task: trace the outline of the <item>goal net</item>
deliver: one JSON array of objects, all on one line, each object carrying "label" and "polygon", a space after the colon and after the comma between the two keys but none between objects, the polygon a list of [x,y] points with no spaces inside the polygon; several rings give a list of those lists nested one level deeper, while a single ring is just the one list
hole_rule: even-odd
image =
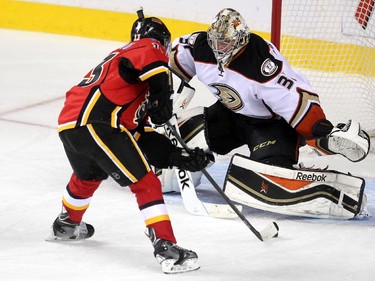
[{"label": "goal net", "polygon": [[375,15],[374,0],[273,0],[272,29],[272,40],[295,69],[300,70],[307,76],[318,94],[328,119],[334,123],[345,122],[349,119],[354,119],[359,121],[364,129],[373,137],[375,136]]}]

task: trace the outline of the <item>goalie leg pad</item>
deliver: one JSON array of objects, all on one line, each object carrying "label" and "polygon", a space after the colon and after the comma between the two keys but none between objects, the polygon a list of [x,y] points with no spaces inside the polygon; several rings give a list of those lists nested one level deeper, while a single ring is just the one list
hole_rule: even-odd
[{"label": "goalie leg pad", "polygon": [[[178,115],[177,122],[178,123],[181,136],[189,147],[192,148],[198,147],[202,148],[205,152],[209,151],[207,143],[205,139],[204,130],[204,119],[203,115],[204,107],[195,107],[188,110],[181,110]],[[163,193],[180,192],[179,184],[184,184],[184,177],[178,178],[175,172],[175,168],[170,169],[157,169],[156,173],[158,177],[162,184],[162,189]],[[199,185],[201,181],[202,172],[192,172],[191,175],[193,183],[195,187]],[[159,133],[163,133],[166,134],[165,130],[161,127],[158,127]]]},{"label": "goalie leg pad", "polygon": [[[206,152],[210,151],[209,150],[205,137],[204,130],[204,118],[203,114],[204,108],[202,107],[195,107],[188,110],[181,111],[177,119],[181,136],[187,145],[191,148],[198,147],[202,148]],[[172,169],[164,169],[157,174],[162,183],[162,189],[163,193],[179,192],[179,183],[184,185],[183,178],[177,178],[174,168]],[[192,180],[195,187],[197,187],[201,183],[202,171],[191,173]]]},{"label": "goalie leg pad", "polygon": [[209,149],[205,137],[204,131],[205,127],[204,117],[203,113],[204,109],[203,107],[195,107],[187,111],[182,112],[179,117],[178,115],[177,121],[179,129],[181,136],[185,142],[190,148],[199,147],[203,149],[206,153]]},{"label": "goalie leg pad", "polygon": [[[184,174],[180,174],[184,172],[183,171],[182,169],[176,176],[175,168],[171,168],[173,169],[157,169],[156,173],[162,185],[162,191],[164,194],[167,193],[180,192],[179,183],[183,186],[188,183],[185,183],[186,176]],[[196,187],[200,185],[201,184],[201,180],[203,173],[201,172],[192,172],[194,173],[190,173],[193,185]]]},{"label": "goalie leg pad", "polygon": [[267,165],[253,161],[246,157],[241,155],[235,154],[232,158],[226,177],[224,185],[225,193],[233,200],[251,207],[267,211],[283,214],[306,217],[334,219],[351,219],[357,216],[362,210],[362,201],[365,185],[365,181],[361,178],[352,176],[334,171],[330,171],[316,170],[312,171],[296,170]]}]

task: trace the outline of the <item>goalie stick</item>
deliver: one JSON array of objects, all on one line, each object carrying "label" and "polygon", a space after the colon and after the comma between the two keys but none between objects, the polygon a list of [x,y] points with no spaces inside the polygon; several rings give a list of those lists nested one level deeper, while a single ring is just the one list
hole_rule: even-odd
[{"label": "goalie stick", "polygon": [[[197,215],[205,216],[209,216],[219,218],[226,218],[228,219],[237,217],[235,212],[226,204],[219,204],[207,203],[202,201],[198,198],[192,178],[190,172],[181,169],[175,168],[176,177],[185,209],[190,213]],[[181,145],[177,138],[175,133],[178,129],[176,118],[177,117],[173,116],[169,122],[168,120],[168,125],[164,128],[168,137],[169,137],[174,144],[181,147]],[[174,127],[171,123],[171,120],[174,124]]]},{"label": "goalie stick", "polygon": [[[205,168],[201,170],[203,173],[216,190],[228,204],[237,215],[252,232],[260,241],[266,241],[274,237],[278,237],[279,228],[275,221],[271,223],[262,230],[258,231],[246,218],[236,206],[223,191],[220,187],[207,171]],[[172,132],[182,147],[189,153],[190,149],[186,144],[170,121],[167,121],[166,124]]]}]

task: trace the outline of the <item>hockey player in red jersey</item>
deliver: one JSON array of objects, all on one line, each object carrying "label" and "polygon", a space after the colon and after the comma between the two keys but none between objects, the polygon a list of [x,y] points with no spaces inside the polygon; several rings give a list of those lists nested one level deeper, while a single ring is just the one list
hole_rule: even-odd
[{"label": "hockey player in red jersey", "polygon": [[[204,134],[209,150],[224,155],[241,146],[247,145],[250,152],[249,160],[272,166],[293,169],[298,160],[300,147],[310,140],[310,144],[329,154],[340,154],[354,162],[364,159],[369,151],[369,137],[360,127],[359,123],[351,120],[344,124],[340,124],[334,127],[326,117],[317,94],[304,75],[294,70],[272,43],[251,32],[242,16],[235,10],[226,7],[217,14],[207,32],[197,32],[177,38],[173,43],[170,59],[170,66],[188,82],[195,77],[206,86],[218,101],[205,109],[201,119],[204,124]],[[276,198],[271,204],[280,205],[284,204]],[[186,125],[186,120],[178,120],[182,126]],[[258,200],[264,200],[260,195]],[[185,130],[181,128],[181,134]]]},{"label": "hockey player in red jersey", "polygon": [[129,186],[131,191],[135,194],[138,205],[147,227],[145,232],[155,247],[154,255],[165,273],[185,272],[199,269],[196,253],[177,246],[170,219],[163,199],[160,182],[149,165],[161,168],[176,166],[191,171],[200,170],[207,165],[208,159],[203,150],[197,148],[188,155],[173,145],[168,138],[154,131],[148,122],[148,115],[154,124],[163,124],[172,117],[172,93],[168,63],[168,52],[170,52],[170,33],[162,21],[154,17],[144,18],[142,10],[138,10],[138,18],[131,29],[131,42],[112,52],[97,66],[90,71],[79,84],[73,87],[67,92],[64,106],[58,118],[58,132],[68,158],[73,169],[73,173],[67,185],[62,199],[63,210],[53,223],[51,236],[47,240],[72,240],[90,238],[94,233],[94,226],[84,222],[82,218],[90,203],[92,197],[102,181],[111,176],[120,186]]}]

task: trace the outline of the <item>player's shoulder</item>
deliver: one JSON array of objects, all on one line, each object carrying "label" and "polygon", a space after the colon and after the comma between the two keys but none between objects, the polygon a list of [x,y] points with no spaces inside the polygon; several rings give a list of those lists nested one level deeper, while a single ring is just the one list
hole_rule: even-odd
[{"label": "player's shoulder", "polygon": [[250,33],[249,36],[249,40],[251,43],[250,45],[254,47],[258,48],[265,51],[269,50],[269,45],[268,41],[264,39],[264,38],[259,35],[255,33]]},{"label": "player's shoulder", "polygon": [[240,73],[246,77],[250,79],[261,83],[265,83],[271,80],[278,75],[281,71],[283,66],[283,62],[277,59],[273,56],[272,51],[273,46],[269,42],[265,40],[257,34],[251,33],[250,35],[249,42],[232,60],[228,67],[233,70]]},{"label": "player's shoulder", "polygon": [[128,43],[122,47],[120,49],[124,51],[128,50],[132,50],[139,49],[143,52],[156,52],[154,51],[160,52],[164,55],[166,55],[166,51],[158,40],[151,38],[142,38],[142,39],[134,41],[132,41]]},{"label": "player's shoulder", "polygon": [[184,41],[183,44],[187,45],[195,61],[199,61],[205,63],[211,63],[216,64],[216,60],[213,52],[208,43],[207,38],[207,32],[205,31],[197,31],[183,38]]},{"label": "player's shoulder", "polygon": [[207,34],[207,32],[203,31],[197,31],[190,34],[188,34],[181,36],[174,41],[174,45],[179,44],[181,44],[185,46],[186,47],[194,48],[196,46],[207,43],[206,42]]},{"label": "player's shoulder", "polygon": [[207,32],[205,31],[198,31],[193,33],[189,36],[189,37],[188,41],[189,45],[194,46],[198,46],[203,44],[204,45],[208,44],[207,41]]}]

